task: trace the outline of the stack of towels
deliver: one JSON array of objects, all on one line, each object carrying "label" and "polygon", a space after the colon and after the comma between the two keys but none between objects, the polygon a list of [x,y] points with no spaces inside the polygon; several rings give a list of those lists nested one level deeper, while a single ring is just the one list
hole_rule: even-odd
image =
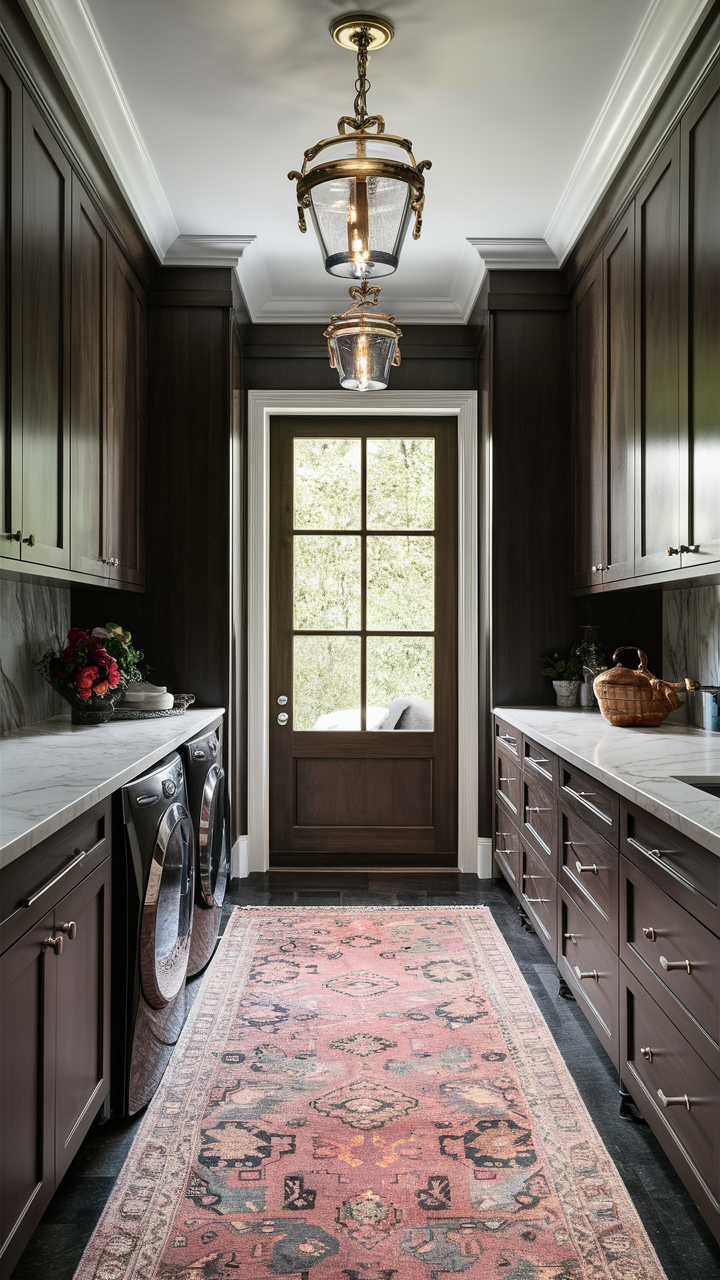
[{"label": "stack of towels", "polygon": [[167,692],[166,686],[157,686],[145,681],[129,683],[118,706],[122,710],[150,710],[155,711],[172,709],[174,704],[174,696]]}]

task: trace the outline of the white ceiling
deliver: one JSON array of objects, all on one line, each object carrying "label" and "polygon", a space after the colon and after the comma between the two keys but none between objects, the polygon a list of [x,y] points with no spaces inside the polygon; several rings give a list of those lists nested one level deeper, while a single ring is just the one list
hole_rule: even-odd
[{"label": "white ceiling", "polygon": [[[564,256],[697,26],[710,0],[382,0],[375,6],[396,24],[393,44],[371,57],[369,108],[385,116],[388,131],[411,137],[417,160],[430,158],[422,239],[406,242],[398,273],[384,284],[382,301],[402,319],[460,323],[468,316],[492,247],[469,244],[499,238],[502,257],[514,251],[505,241],[533,241],[548,266]],[[325,274],[313,230],[299,234],[289,170],[300,167],[304,149],[335,130],[336,120],[352,108],[355,69],[352,55],[336,46],[327,32],[330,19],[354,6],[339,0],[23,0],[40,24],[159,254],[178,260],[240,260],[239,273],[252,318],[260,321],[317,320],[344,308],[347,286]]]}]

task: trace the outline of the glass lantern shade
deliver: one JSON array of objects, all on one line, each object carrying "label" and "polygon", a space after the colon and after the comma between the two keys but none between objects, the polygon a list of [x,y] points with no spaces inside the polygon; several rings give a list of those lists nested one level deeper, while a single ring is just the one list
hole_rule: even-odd
[{"label": "glass lantern shade", "polygon": [[401,334],[391,317],[382,315],[350,314],[345,317],[335,318],[325,335],[328,340],[331,366],[337,368],[341,386],[345,389],[363,392],[387,389],[391,366],[401,364],[398,340]]},{"label": "glass lantern shade", "polygon": [[413,198],[412,186],[400,179],[379,175],[365,177],[336,177],[315,186],[311,192],[310,214],[316,231],[326,271],[335,276],[354,279],[378,278],[391,274],[397,269],[402,245],[409,223]]}]

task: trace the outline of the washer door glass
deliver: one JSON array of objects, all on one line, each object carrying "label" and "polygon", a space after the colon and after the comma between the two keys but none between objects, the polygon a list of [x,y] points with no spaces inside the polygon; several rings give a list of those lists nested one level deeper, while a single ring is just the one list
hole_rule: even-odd
[{"label": "washer door glass", "polygon": [[192,918],[193,890],[193,836],[191,820],[184,806],[178,802],[168,808],[162,818],[157,832],[143,908],[141,931],[141,984],[145,999],[153,1008],[164,1008],[182,989],[188,964]]},{"label": "washer door glass", "polygon": [[208,907],[221,906],[224,900],[228,870],[227,843],[224,818],[224,770],[218,765],[213,765],[208,771],[204,784],[199,826],[198,845],[199,894],[201,903]]}]

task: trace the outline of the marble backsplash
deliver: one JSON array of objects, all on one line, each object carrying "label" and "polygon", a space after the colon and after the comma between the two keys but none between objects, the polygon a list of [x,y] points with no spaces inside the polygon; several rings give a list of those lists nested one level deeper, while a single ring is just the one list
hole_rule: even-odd
[{"label": "marble backsplash", "polygon": [[[663,591],[663,678],[670,680],[681,680],[687,675],[703,684],[720,685],[720,585],[689,588]],[[702,724],[701,696],[690,694],[683,710],[673,713],[672,719],[685,719],[691,723]]]},{"label": "marble backsplash", "polygon": [[62,647],[70,626],[70,589],[1,580],[0,585],[0,732],[4,733],[67,711],[67,706],[35,669],[33,663],[49,649]]}]

